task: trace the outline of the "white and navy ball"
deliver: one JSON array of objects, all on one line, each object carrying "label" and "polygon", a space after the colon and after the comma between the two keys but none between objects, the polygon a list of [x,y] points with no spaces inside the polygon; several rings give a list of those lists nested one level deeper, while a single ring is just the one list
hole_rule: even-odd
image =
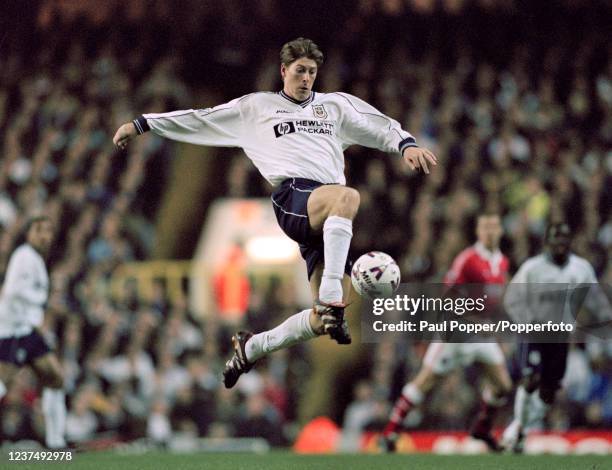
[{"label": "white and navy ball", "polygon": [[388,297],[392,295],[398,287],[400,282],[401,276],[399,267],[393,258],[385,253],[377,251],[372,251],[361,256],[354,264],[351,273],[352,284],[359,295],[373,298]]}]

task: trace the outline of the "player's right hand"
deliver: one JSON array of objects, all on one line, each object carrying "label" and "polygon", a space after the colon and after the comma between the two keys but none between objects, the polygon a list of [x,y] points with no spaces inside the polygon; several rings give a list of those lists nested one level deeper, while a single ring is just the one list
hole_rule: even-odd
[{"label": "player's right hand", "polygon": [[132,122],[121,125],[118,129],[115,134],[113,138],[113,143],[121,149],[125,149],[129,140],[130,140],[137,135],[137,132],[134,124]]}]

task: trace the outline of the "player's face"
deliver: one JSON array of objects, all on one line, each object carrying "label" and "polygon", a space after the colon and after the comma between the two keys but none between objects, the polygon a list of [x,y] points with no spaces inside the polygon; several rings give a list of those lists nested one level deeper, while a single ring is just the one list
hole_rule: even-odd
[{"label": "player's face", "polygon": [[493,250],[497,249],[503,232],[500,219],[498,216],[482,216],[478,218],[476,230],[478,240],[489,250]]},{"label": "player's face", "polygon": [[553,258],[563,263],[569,254],[571,243],[571,232],[569,226],[566,224],[556,224],[551,227],[548,232],[546,242],[549,251]]},{"label": "player's face", "polygon": [[281,74],[284,84],[283,91],[291,97],[299,101],[303,101],[309,97],[317,75],[317,65],[314,60],[303,57],[293,62],[288,66],[281,64]]},{"label": "player's face", "polygon": [[33,224],[28,231],[26,238],[28,243],[39,252],[44,255],[46,255],[50,248],[53,236],[53,230],[51,222],[47,220],[41,220]]}]

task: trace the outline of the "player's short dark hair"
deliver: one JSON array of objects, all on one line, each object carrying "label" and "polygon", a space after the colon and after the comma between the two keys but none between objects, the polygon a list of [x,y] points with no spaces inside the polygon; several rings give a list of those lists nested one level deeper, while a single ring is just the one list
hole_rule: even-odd
[{"label": "player's short dark hair", "polygon": [[571,238],[572,234],[572,231],[570,226],[568,222],[562,220],[560,221],[556,221],[550,222],[547,226],[545,231],[545,235],[544,239],[547,240],[549,239],[552,233],[553,229],[558,229],[561,227],[567,227],[568,233]]},{"label": "player's short dark hair", "polygon": [[30,217],[26,222],[23,233],[27,235],[32,227],[36,224],[45,221],[51,221],[50,217],[46,215],[38,215],[36,216]]},{"label": "player's short dark hair", "polygon": [[314,60],[318,68],[324,63],[324,56],[316,43],[309,39],[301,37],[298,38],[288,42],[282,46],[280,53],[280,59],[281,63],[287,66],[299,59],[305,57]]},{"label": "player's short dark hair", "polygon": [[33,226],[38,223],[45,221],[51,221],[50,217],[46,215],[37,215],[28,218],[22,228],[17,238],[18,244],[21,244],[26,242],[28,234]]}]

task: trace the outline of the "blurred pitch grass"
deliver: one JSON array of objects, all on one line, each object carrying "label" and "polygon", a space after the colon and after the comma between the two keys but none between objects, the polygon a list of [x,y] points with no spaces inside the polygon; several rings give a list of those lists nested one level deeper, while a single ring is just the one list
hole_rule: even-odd
[{"label": "blurred pitch grass", "polygon": [[568,469],[601,470],[612,469],[612,455],[605,456],[585,455],[581,456],[571,455],[512,455],[502,454],[468,455],[394,454],[342,454],[320,455],[300,455],[287,451],[275,451],[265,454],[241,453],[199,453],[180,454],[158,451],[127,455],[104,451],[106,452],[95,452],[73,453],[73,459],[69,462],[28,462],[8,461],[8,455],[3,451],[0,468],[16,470],[52,468],[94,470],[100,469],[109,470],[159,470],[163,469],[178,470],[206,469],[217,470],[229,469],[236,470],[298,470],[327,469],[356,470],[408,469],[412,470],[475,469],[482,470],[501,469],[546,469],[563,470]]}]

